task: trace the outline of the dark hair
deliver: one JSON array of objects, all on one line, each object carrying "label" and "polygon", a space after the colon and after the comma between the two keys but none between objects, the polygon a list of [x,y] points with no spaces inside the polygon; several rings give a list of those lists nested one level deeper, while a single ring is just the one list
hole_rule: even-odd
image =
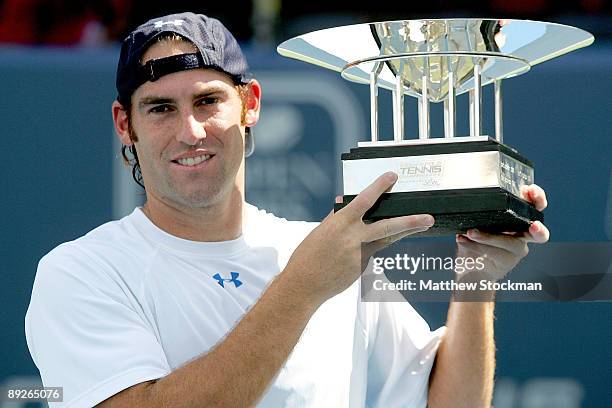
[{"label": "dark hair", "polygon": [[[121,150],[122,158],[127,165],[131,166],[132,177],[136,183],[145,189],[144,183],[138,156],[134,143],[130,145],[122,145]],[[132,141],[133,142],[137,141],[137,137],[136,137],[132,127],[131,120],[131,106],[125,107],[128,122],[128,126],[129,136]],[[132,157],[127,156],[129,151],[129,155]]]},{"label": "dark hair", "polygon": [[[134,181],[140,186],[145,189],[142,173],[135,144],[128,145],[122,145],[121,150],[122,158],[127,165],[131,166],[131,171]],[[246,106],[245,102],[247,95],[247,89],[246,84],[242,83],[236,78],[230,75],[230,77],[234,83],[241,98],[242,104],[241,122],[243,122],[246,112]],[[132,142],[136,142],[138,139],[132,127],[131,116],[131,95],[123,107],[126,112],[128,124],[129,137]],[[184,42],[192,44],[189,40],[175,33],[167,33],[159,36],[156,40],[159,42],[169,41],[174,42]],[[250,129],[248,126],[245,130],[245,140],[247,137],[251,138]]]},{"label": "dark hair", "polygon": [[[124,161],[131,165],[132,169],[131,171],[134,181],[144,189],[145,189],[143,178],[138,157],[137,152],[134,145],[127,146],[123,145],[121,151]],[[132,157],[128,159],[127,152],[128,150]]]}]

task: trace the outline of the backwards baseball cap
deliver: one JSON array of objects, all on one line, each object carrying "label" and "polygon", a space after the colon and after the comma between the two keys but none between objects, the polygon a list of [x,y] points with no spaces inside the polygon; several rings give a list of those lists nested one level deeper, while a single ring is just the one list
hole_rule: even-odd
[{"label": "backwards baseball cap", "polygon": [[[197,68],[212,68],[228,74],[236,83],[248,83],[251,78],[248,72],[248,64],[236,40],[219,20],[200,14],[185,12],[153,19],[139,26],[124,39],[117,68],[116,83],[118,94],[117,100],[124,106],[129,104],[131,96],[137,88],[148,81],[155,81],[166,74]],[[154,40],[162,35],[169,33],[174,33],[193,43],[199,49],[197,53],[182,54],[148,61],[144,66],[141,62],[144,52],[152,45]]]}]

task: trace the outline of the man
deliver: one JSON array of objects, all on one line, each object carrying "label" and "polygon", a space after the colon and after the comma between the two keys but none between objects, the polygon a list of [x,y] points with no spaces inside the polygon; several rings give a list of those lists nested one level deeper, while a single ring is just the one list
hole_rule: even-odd
[{"label": "man", "polygon": [[[272,407],[423,407],[474,407],[490,405],[494,373],[493,302],[451,303],[445,336],[443,328],[433,332],[408,303],[360,303],[358,281],[361,269],[361,243],[371,252],[403,237],[426,230],[436,221],[429,215],[413,215],[364,224],[361,217],[398,178],[393,173],[383,174],[342,211],[328,216],[321,224],[287,222],[247,204],[244,198],[244,157],[254,143],[249,129],[258,122],[262,91],[259,83],[247,76],[246,61],[232,35],[216,20],[189,12],[155,19],[140,26],[124,41],[117,71],[118,98],[111,106],[116,130],[123,144],[134,152],[134,176],[145,185],[147,203],[123,219],[103,225],[75,241],[58,246],[40,261],[26,322],[28,345],[46,386],[63,386],[66,406],[227,407],[257,406]],[[492,254],[491,268],[500,278],[526,254],[528,241],[546,242],[549,233],[541,223],[535,223],[523,237],[472,232],[457,238],[460,254]],[[547,205],[543,190],[533,186],[525,190],[526,197],[542,210]]]}]

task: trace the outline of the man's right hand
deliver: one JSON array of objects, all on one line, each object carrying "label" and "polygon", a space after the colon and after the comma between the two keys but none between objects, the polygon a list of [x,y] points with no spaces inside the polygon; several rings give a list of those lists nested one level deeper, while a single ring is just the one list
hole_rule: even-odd
[{"label": "man's right hand", "polygon": [[[390,218],[367,224],[363,220],[363,216],[376,202],[381,195],[392,187],[397,180],[397,175],[391,171],[379,177],[356,197],[345,207],[336,213],[332,211],[317,228],[308,235],[292,255],[285,271],[296,271],[295,279],[302,279],[305,293],[311,294],[315,299],[322,302],[349,287],[360,275],[365,267],[362,263],[362,256],[367,259],[377,251],[406,236],[425,231],[434,224],[434,219],[431,215],[423,214]],[[362,250],[367,252],[362,254]]]}]

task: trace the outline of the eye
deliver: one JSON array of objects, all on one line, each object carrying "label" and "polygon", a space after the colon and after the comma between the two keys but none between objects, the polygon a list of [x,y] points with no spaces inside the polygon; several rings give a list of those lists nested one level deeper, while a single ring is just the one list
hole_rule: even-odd
[{"label": "eye", "polygon": [[149,109],[149,113],[153,113],[155,114],[162,113],[166,113],[171,111],[172,110],[172,106],[167,104],[161,104],[159,105],[153,106],[153,107]]},{"label": "eye", "polygon": [[197,105],[211,105],[215,104],[219,102],[219,98],[217,97],[206,97],[201,99],[200,98],[197,102]]}]

